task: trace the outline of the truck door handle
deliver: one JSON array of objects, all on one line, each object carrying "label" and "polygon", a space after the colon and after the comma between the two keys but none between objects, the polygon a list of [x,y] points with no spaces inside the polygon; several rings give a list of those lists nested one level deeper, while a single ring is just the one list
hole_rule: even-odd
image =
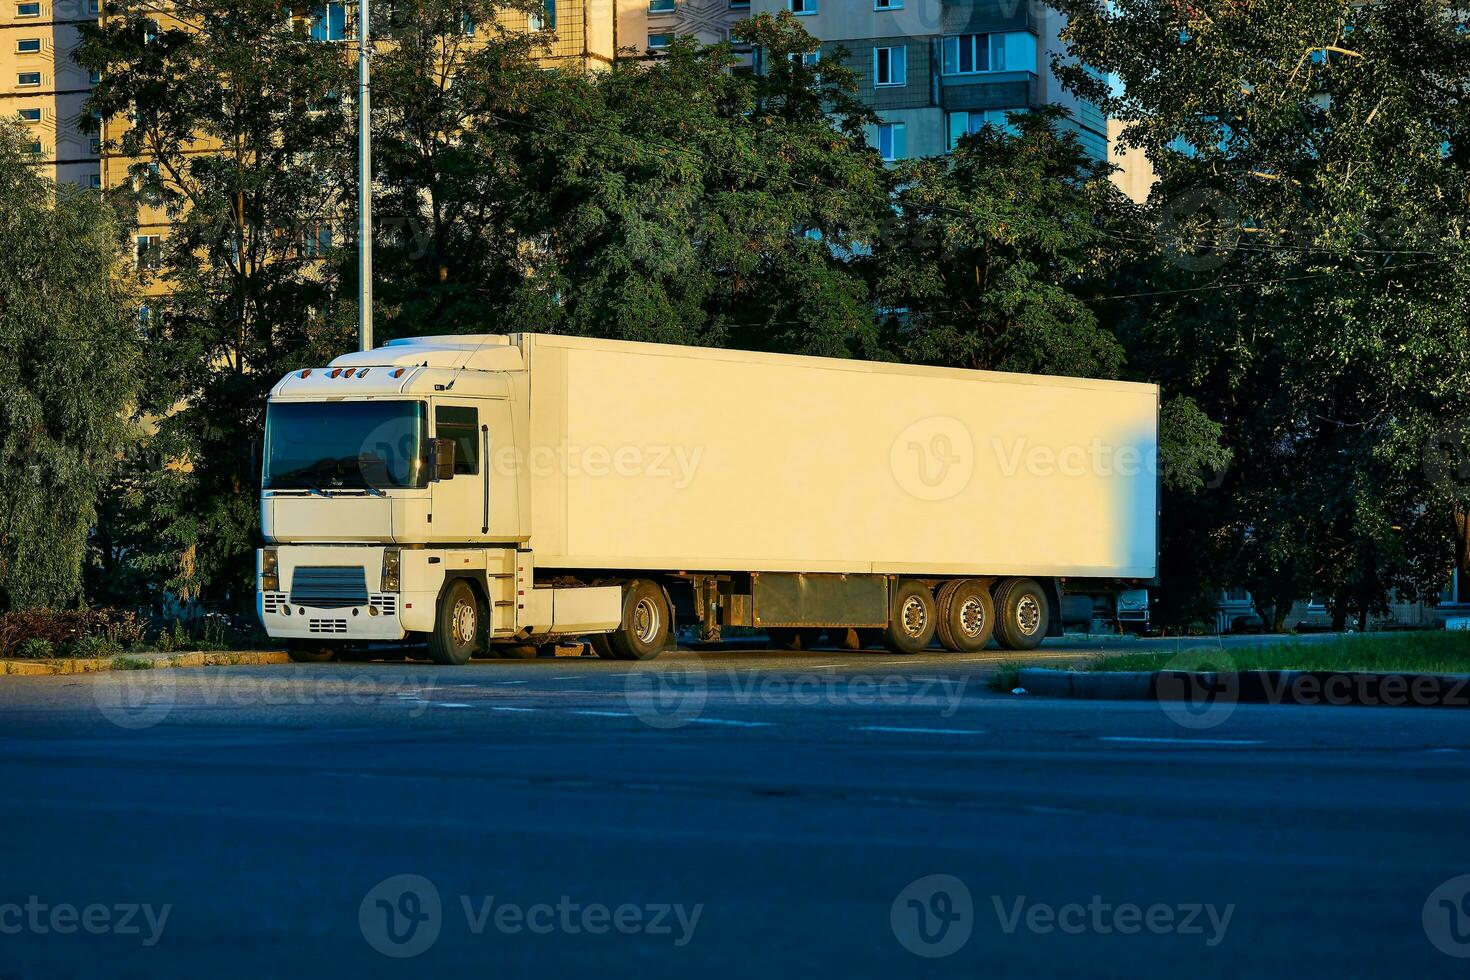
[{"label": "truck door handle", "polygon": [[482,534],[488,534],[490,511],[490,443],[488,429],[488,425],[482,425],[482,449],[483,511]]}]

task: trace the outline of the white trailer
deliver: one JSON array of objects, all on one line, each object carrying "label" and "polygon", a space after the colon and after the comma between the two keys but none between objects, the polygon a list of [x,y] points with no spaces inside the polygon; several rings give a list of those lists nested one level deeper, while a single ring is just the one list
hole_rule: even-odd
[{"label": "white trailer", "polygon": [[1156,576],[1158,388],[1150,385],[524,334],[417,338],[339,357],[327,367],[292,372],[271,391],[264,455],[258,613],[270,635],[303,642],[302,658],[322,659],[337,645],[426,636],[433,659],[454,664],[501,646],[521,649],[588,634],[600,655],[632,659],[656,656],[682,621],[714,639],[723,626],[759,627],[794,646],[825,632],[847,647],[880,638],[896,651],[915,652],[937,639],[948,650],[978,650],[993,637],[1004,647],[1025,650],[1060,628],[1060,597],[1067,577],[1142,582]]}]

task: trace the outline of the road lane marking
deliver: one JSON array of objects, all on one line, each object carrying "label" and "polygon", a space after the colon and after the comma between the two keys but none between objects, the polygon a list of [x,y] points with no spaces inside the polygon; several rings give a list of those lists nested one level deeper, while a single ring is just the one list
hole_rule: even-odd
[{"label": "road lane marking", "polygon": [[1162,744],[1195,745],[1256,745],[1265,744],[1264,740],[1240,739],[1200,739],[1178,738],[1142,737],[1114,736],[1099,737],[1100,741],[1127,743]]},{"label": "road lane marking", "polygon": [[571,714],[586,716],[630,718],[635,716],[630,712],[601,711],[595,710],[572,710]]},{"label": "road lane marking", "polygon": [[956,729],[947,729],[916,727],[888,726],[856,726],[851,730],[893,733],[942,734],[967,735],[982,735],[986,732],[982,730]]},{"label": "road lane marking", "polygon": [[491,711],[510,712],[534,712],[541,709],[525,707],[503,706],[492,706]]},{"label": "road lane marking", "polygon": [[472,705],[465,703],[457,703],[449,702],[441,703],[433,702],[430,706],[439,708],[462,709],[467,709],[472,707]]},{"label": "road lane marking", "polygon": [[769,727],[773,723],[765,722],[698,717],[689,720],[694,723],[731,726],[740,727]]},{"label": "road lane marking", "polygon": [[497,682],[498,687],[499,686],[520,685],[529,683],[527,680],[514,680],[510,681]]}]

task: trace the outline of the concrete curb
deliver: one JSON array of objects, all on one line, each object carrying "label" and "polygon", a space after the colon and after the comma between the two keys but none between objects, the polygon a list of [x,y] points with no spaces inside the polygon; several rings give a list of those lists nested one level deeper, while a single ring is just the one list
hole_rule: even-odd
[{"label": "concrete curb", "polygon": [[1107,700],[1148,700],[1164,702],[1189,702],[1279,704],[1306,706],[1446,707],[1470,708],[1470,674],[1447,674],[1265,670],[1230,672],[1197,672],[1172,670],[1153,672],[1087,672],[1032,668],[1018,670],[1018,686],[1038,696]]},{"label": "concrete curb", "polygon": [[290,658],[284,651],[220,651],[216,652],[186,652],[174,654],[156,653],[125,653],[112,658],[29,660],[0,660],[0,676],[34,676],[79,674],[118,670],[155,669],[219,666],[268,665],[291,663]]}]

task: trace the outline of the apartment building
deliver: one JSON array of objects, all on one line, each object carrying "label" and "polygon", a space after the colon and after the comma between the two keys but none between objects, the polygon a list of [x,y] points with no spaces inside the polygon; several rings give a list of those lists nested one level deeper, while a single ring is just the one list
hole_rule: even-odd
[{"label": "apartment building", "polygon": [[0,115],[21,120],[31,136],[30,150],[41,173],[55,181],[89,187],[100,186],[100,143],[94,122],[82,109],[93,82],[88,73],[75,64],[72,54],[79,42],[79,25],[98,18],[98,0],[0,0]]},{"label": "apartment building", "polygon": [[1051,71],[1053,56],[1066,54],[1058,35],[1066,22],[1058,12],[1036,0],[619,0],[619,47],[643,56],[657,53],[674,35],[691,34],[706,42],[724,40],[737,20],[763,13],[792,12],[823,45],[817,59],[844,51],[847,64],[858,72],[861,98],[875,109],[881,121],[868,132],[871,143],[890,161],[947,153],[961,136],[990,123],[1005,125],[1008,113],[1056,103],[1068,112],[1067,126],[1091,155],[1122,167],[1113,180],[1123,191],[1138,200],[1145,199],[1153,182],[1152,169],[1141,152],[1112,152],[1117,128],[1093,105],[1070,94]]}]

